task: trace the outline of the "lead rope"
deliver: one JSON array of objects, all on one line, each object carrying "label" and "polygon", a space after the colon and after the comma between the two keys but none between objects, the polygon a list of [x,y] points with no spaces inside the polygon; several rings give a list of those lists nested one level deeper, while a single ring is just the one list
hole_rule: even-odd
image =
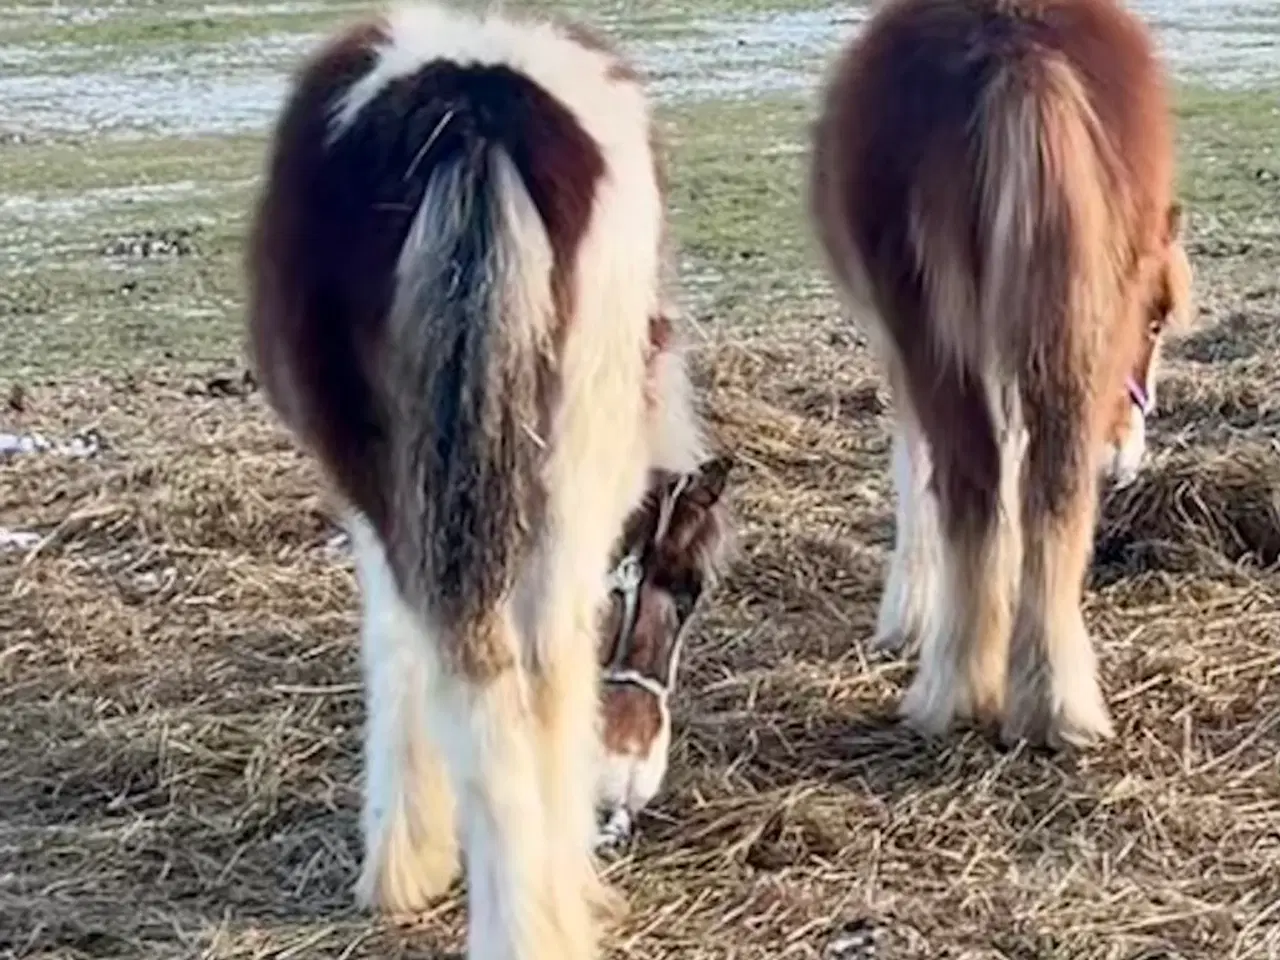
[{"label": "lead rope", "polygon": [[610,575],[609,584],[611,592],[621,595],[623,602],[623,614],[616,649],[608,670],[612,672],[622,669],[621,664],[625,661],[630,650],[630,642],[634,632],[636,616],[638,611],[639,589],[643,580],[643,569],[638,556],[634,553],[625,555]]}]

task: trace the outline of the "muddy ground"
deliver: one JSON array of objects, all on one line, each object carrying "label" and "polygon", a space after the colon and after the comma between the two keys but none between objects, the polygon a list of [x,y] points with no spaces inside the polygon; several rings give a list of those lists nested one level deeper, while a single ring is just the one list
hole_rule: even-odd
[{"label": "muddy ground", "polygon": [[[891,719],[913,665],[873,659],[866,650],[892,527],[885,390],[857,332],[840,317],[803,222],[800,194],[814,82],[864,10],[776,0],[659,0],[567,6],[618,36],[651,73],[673,159],[676,215],[700,381],[718,441],[738,452],[742,557],[701,618],[683,670],[671,777],[633,845],[608,867],[633,909],[608,938],[614,957],[818,958],[845,927],[875,940],[882,959],[1116,960],[1280,958],[1280,391],[1280,4],[1262,2],[1142,2],[1177,77],[1181,180],[1199,289],[1199,328],[1170,351],[1147,477],[1104,515],[1088,611],[1120,737],[1080,757],[1000,751],[973,733],[926,745]],[[297,56],[360,3],[0,3],[0,435],[0,537],[0,957],[330,958],[446,956],[457,950],[464,917],[457,895],[409,925],[370,919],[353,908],[361,724],[353,575],[317,479],[243,377],[240,255],[266,129]]]}]

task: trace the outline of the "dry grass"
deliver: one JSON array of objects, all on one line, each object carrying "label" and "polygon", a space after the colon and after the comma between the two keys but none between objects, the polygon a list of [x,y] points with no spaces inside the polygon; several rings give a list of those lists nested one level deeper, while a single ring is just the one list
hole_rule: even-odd
[{"label": "dry grass", "polygon": [[[1004,752],[970,732],[929,745],[898,729],[891,716],[914,667],[866,655],[892,523],[883,387],[854,335],[835,320],[800,203],[812,103],[770,86],[792,72],[815,80],[822,65],[783,20],[771,51],[732,14],[808,7],[790,0],[572,1],[654,48],[673,74],[740,77],[744,64],[760,74],[761,96],[668,104],[677,233],[689,261],[690,306],[717,332],[700,356],[714,426],[743,464],[734,475],[743,555],[699,622],[682,673],[671,776],[635,844],[608,867],[633,909],[609,938],[613,957],[695,960],[797,960],[820,957],[835,928],[856,922],[879,937],[879,960],[1280,960],[1280,575],[1275,554],[1280,453],[1280,309],[1275,88],[1179,92],[1181,192],[1189,208],[1199,301],[1217,323],[1174,352],[1146,479],[1107,502],[1088,611],[1121,737],[1083,756]],[[41,455],[0,462],[0,528],[41,533],[35,550],[0,550],[0,959],[331,960],[456,955],[464,918],[459,895],[406,928],[355,911],[360,727],[355,581],[313,471],[237,377],[197,376],[192,365],[239,351],[244,218],[261,164],[261,136],[60,139],[38,129],[3,139],[0,189],[20,215],[0,239],[0,430],[39,430],[56,439],[96,426],[108,447],[93,461]],[[334,12],[316,4],[245,5],[146,1],[90,5],[107,16],[43,22],[32,2],[11,7],[9,80],[34,82],[12,116],[27,116],[59,72],[82,72],[87,100],[101,102],[103,78],[147,63],[147,101],[161,102],[167,76],[233,38],[309,30]],[[272,47],[251,47],[231,64],[182,78],[206,97],[289,65]],[[1249,31],[1249,17],[1223,3],[1211,16]],[[94,370],[151,370],[139,379],[92,379]],[[1176,42],[1216,45],[1216,32],[1178,32]],[[181,249],[155,250],[155,236],[195,238]]]},{"label": "dry grass", "polygon": [[1280,561],[1280,447],[1274,443],[1252,443],[1206,457],[1201,451],[1172,456],[1152,469],[1143,484],[1116,492],[1106,506],[1106,523],[1096,546],[1101,557],[1130,552],[1150,554],[1149,560],[1162,564],[1179,563],[1191,573],[1197,563],[1249,564],[1269,567]]},{"label": "dry grass", "polygon": [[[1144,481],[1107,502],[1090,613],[1120,734],[1116,743],[1082,757],[1001,751],[973,733],[926,745],[892,723],[911,664],[870,661],[865,653],[891,530],[884,395],[864,356],[830,320],[807,321],[804,339],[718,345],[704,379],[719,440],[737,452],[743,556],[705,614],[682,681],[673,774],[639,841],[609,868],[634,908],[609,938],[619,957],[816,957],[836,926],[865,920],[887,958],[1269,958],[1280,956],[1280,513],[1280,457],[1268,408],[1247,402],[1280,386],[1263,364],[1221,379],[1190,359],[1173,365],[1156,459]],[[34,551],[0,554],[0,955],[31,957],[424,957],[457,948],[463,917],[457,896],[407,929],[362,917],[349,903],[356,866],[360,724],[354,582],[311,468],[275,426],[255,393],[157,378],[29,388],[5,422],[59,436],[94,425],[108,444],[96,460],[25,456],[3,465],[0,526],[44,533]],[[1235,401],[1255,418],[1243,435],[1220,436],[1223,420],[1187,412]]]}]

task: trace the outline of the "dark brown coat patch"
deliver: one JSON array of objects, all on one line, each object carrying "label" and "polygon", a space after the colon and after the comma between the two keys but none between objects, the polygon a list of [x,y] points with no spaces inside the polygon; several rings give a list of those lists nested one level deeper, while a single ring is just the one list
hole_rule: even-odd
[{"label": "dark brown coat patch", "polygon": [[[317,457],[343,497],[367,516],[386,545],[401,591],[428,615],[455,625],[485,617],[508,588],[536,533],[545,497],[537,477],[557,392],[554,353],[573,315],[577,250],[587,229],[604,162],[599,148],[566,107],[525,76],[503,66],[464,66],[438,60],[387,84],[332,142],[329,125],[338,99],[376,64],[375,44],[386,39],[386,25],[376,21],[350,28],[328,44],[300,72],[274,132],[267,173],[249,241],[249,316],[252,358],[272,404]],[[501,330],[474,321],[484,313],[485,275],[496,152],[509,158],[543,222],[554,256],[550,282],[556,315],[551,356],[510,357]],[[391,325],[397,295],[397,263],[433,177],[453,167],[463,170],[463,196],[471,196],[452,256],[455,284],[476,294],[447,300],[465,305]],[[423,285],[446,283],[438,263],[414,266]],[[432,303],[428,289],[408,309]]]}]

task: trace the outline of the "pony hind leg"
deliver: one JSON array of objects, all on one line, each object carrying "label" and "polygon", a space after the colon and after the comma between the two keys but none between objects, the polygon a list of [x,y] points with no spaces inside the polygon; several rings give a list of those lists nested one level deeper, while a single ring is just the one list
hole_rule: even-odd
[{"label": "pony hind leg", "polygon": [[550,868],[548,828],[556,816],[546,809],[538,787],[538,722],[520,637],[509,609],[502,609],[489,627],[511,656],[487,669],[449,670],[440,680],[429,708],[430,723],[446,757],[457,792],[464,839],[468,890],[468,957],[472,960],[585,960],[585,954],[567,953],[558,930],[554,899],[546,886]]},{"label": "pony hind leg", "polygon": [[459,870],[454,797],[444,761],[428,733],[424,705],[438,667],[434,663],[432,640],[400,599],[381,547],[371,529],[362,519],[353,516],[348,523],[363,599],[361,638],[368,718],[364,743],[365,777],[362,818],[365,852],[355,894],[360,905],[394,914],[418,913],[449,889]]},{"label": "pony hind leg", "polygon": [[1002,734],[1006,742],[1021,739],[1043,744],[1085,746],[1110,737],[1114,729],[1098,683],[1096,655],[1081,610],[1084,583],[1091,554],[1097,501],[1097,476],[1086,440],[1087,413],[1082,402],[1076,409],[1064,409],[1052,422],[1077,425],[1072,436],[1049,436],[1043,429],[1031,440],[1022,499],[1026,535],[1020,602],[1015,621],[1009,685],[1009,712]]},{"label": "pony hind leg", "polygon": [[[539,639],[533,685],[539,728],[539,775],[544,802],[551,815],[548,825],[549,857],[553,865],[548,882],[557,900],[556,913],[568,956],[595,956],[599,920],[620,918],[626,905],[598,876],[594,857],[597,835],[596,806],[601,734],[598,634],[607,560],[607,543],[602,540],[600,562],[599,589],[585,585],[573,572],[589,565],[570,565],[548,578],[548,587],[538,619]],[[566,557],[569,545],[559,544]]]},{"label": "pony hind leg", "polygon": [[899,413],[892,444],[892,471],[895,500],[895,539],[878,613],[873,649],[889,655],[910,655],[916,653],[935,611],[940,583],[939,531],[936,500],[930,486],[930,460],[927,442],[916,419],[906,406],[906,398],[898,400]]},{"label": "pony hind leg", "polygon": [[910,725],[925,735],[941,735],[957,720],[971,719],[998,724],[1003,717],[1010,636],[1020,554],[1020,536],[1016,509],[1010,510],[1009,498],[1016,485],[1024,441],[1015,410],[1010,410],[999,392],[946,373],[933,382],[927,432],[934,461],[932,485],[939,511],[939,573],[936,606],[925,623],[917,673],[904,699],[901,712]]}]

